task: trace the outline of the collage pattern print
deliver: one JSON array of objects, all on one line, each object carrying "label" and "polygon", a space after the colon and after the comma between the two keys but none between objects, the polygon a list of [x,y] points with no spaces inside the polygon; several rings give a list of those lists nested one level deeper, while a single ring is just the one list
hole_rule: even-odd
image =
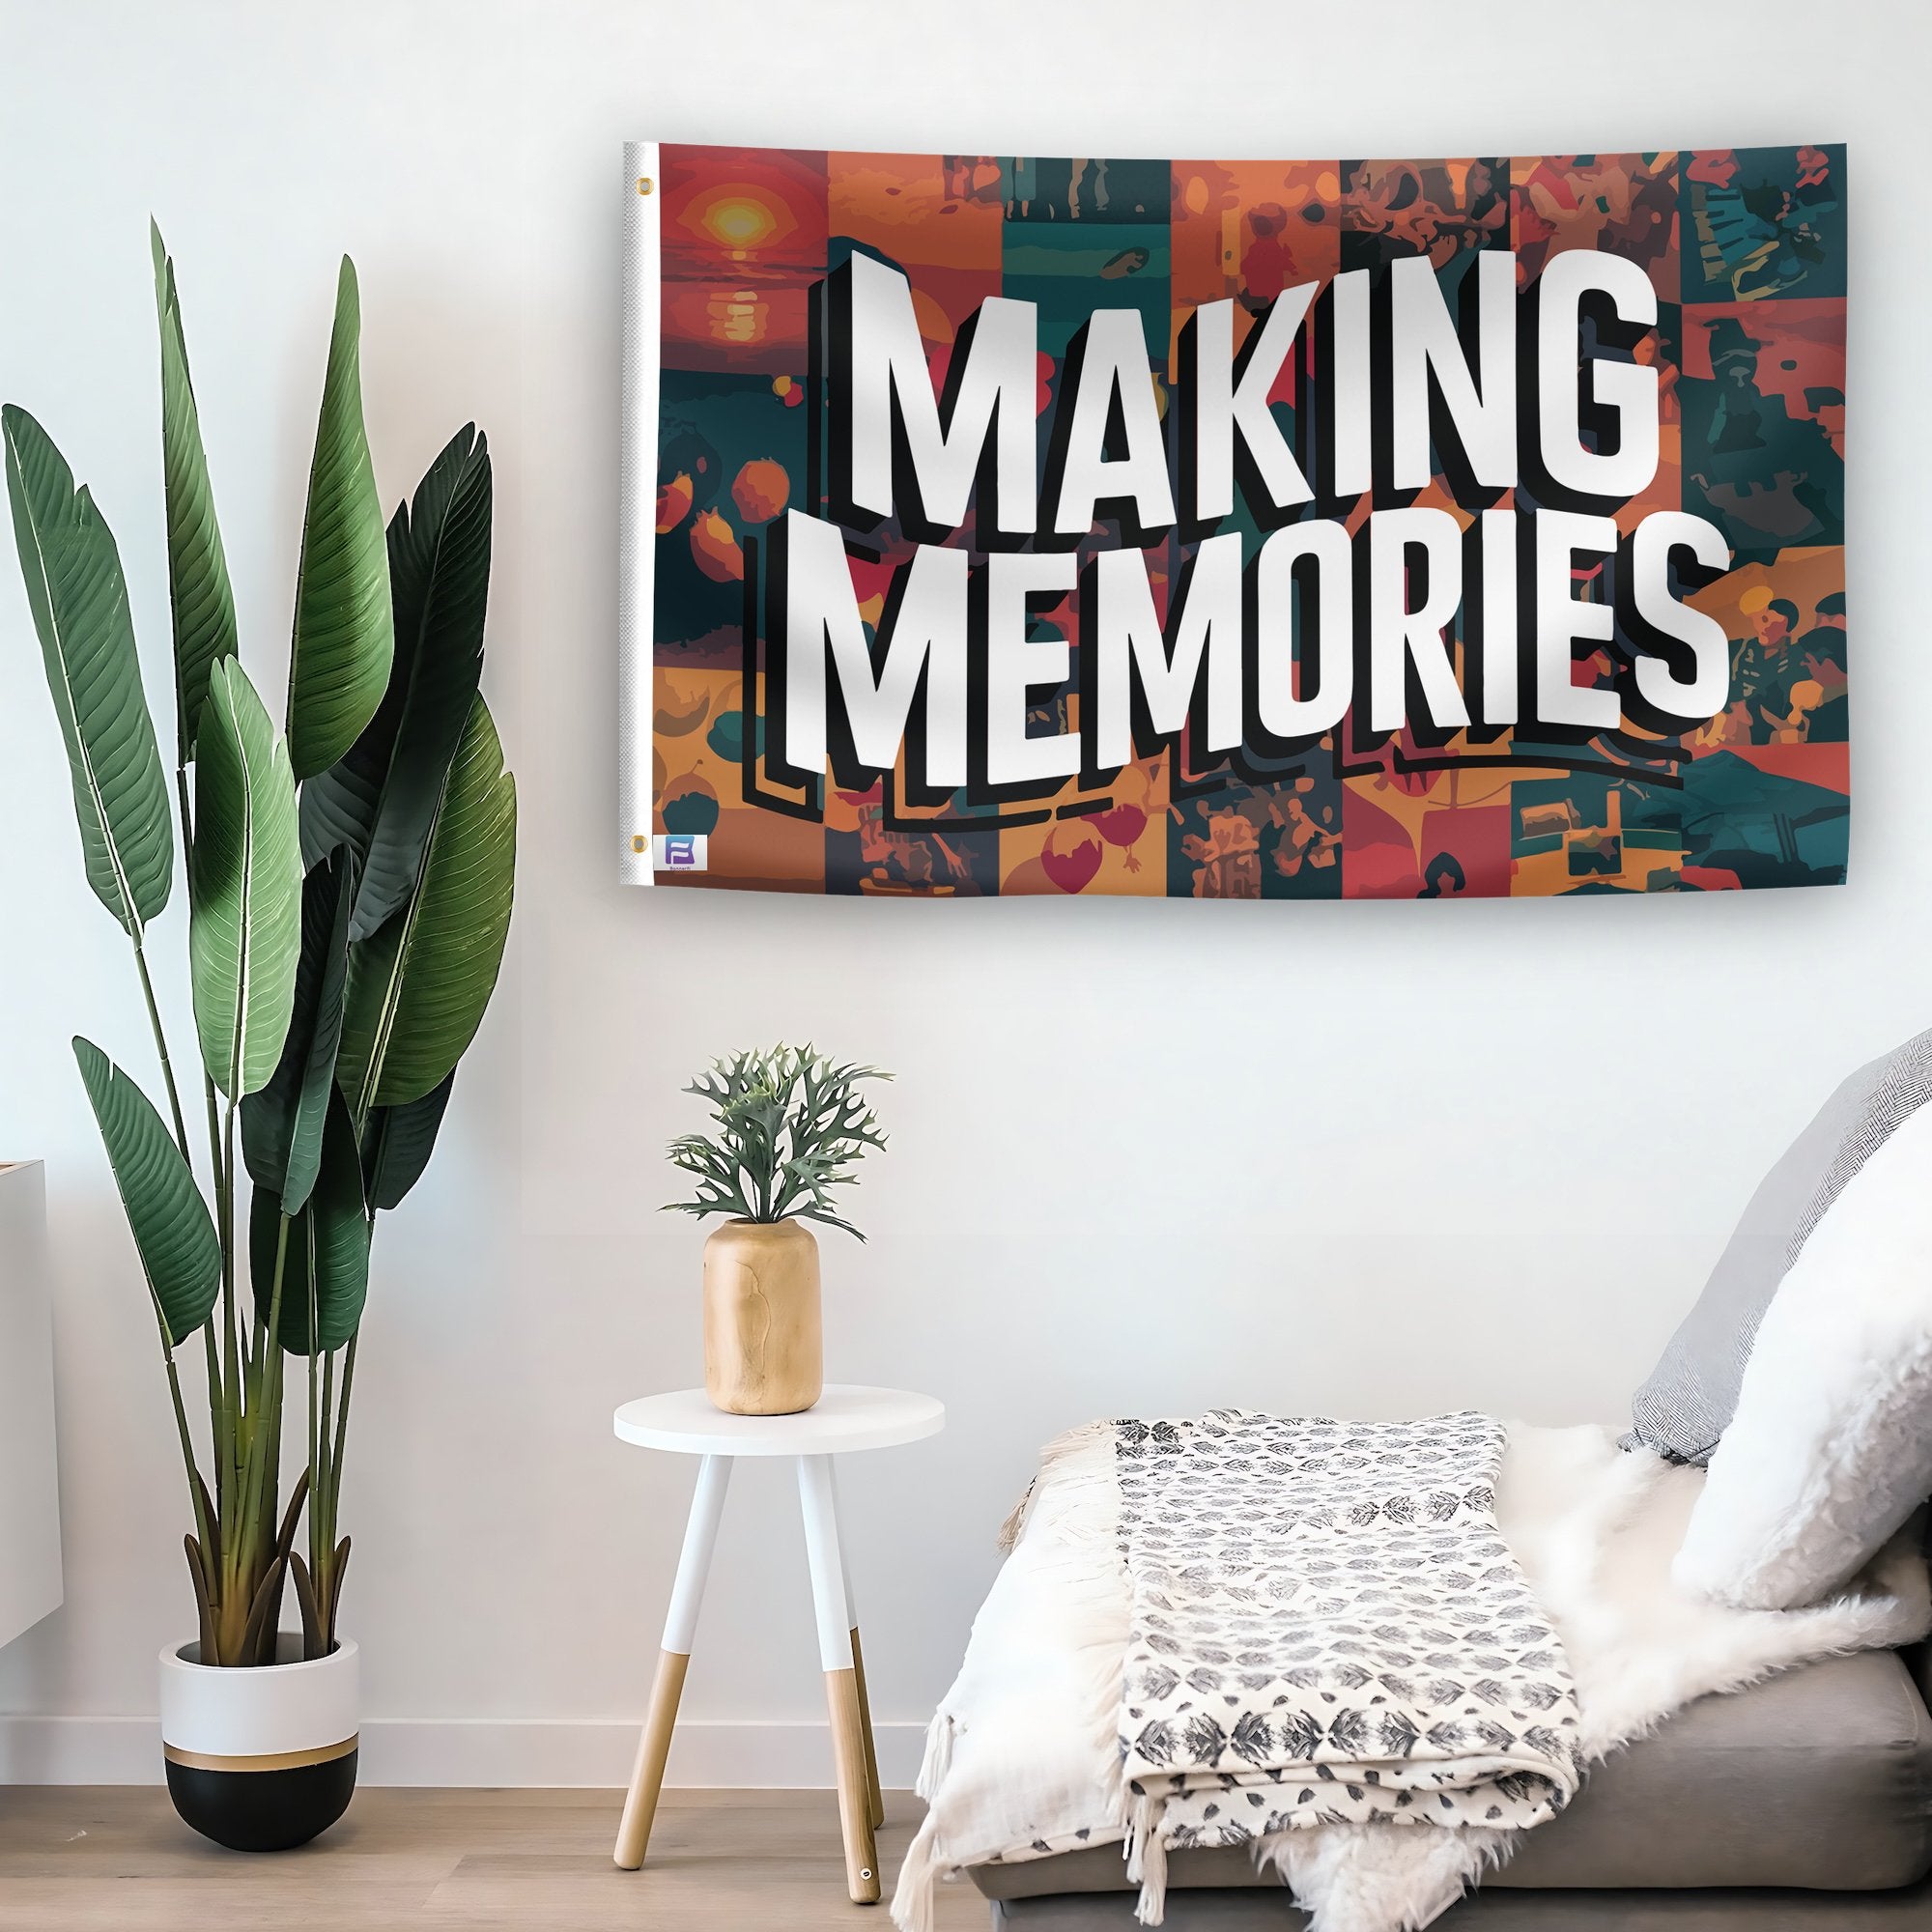
[{"label": "collage pattern print", "polygon": [[[660,882],[872,895],[1119,894],[1203,897],[1426,897],[1696,891],[1842,882],[1847,861],[1849,765],[1843,522],[1845,152],[1832,147],[1407,161],[1270,162],[900,156],[665,146],[660,184],[662,344],[653,626],[653,832],[705,837],[706,869]],[[959,791],[936,807],[905,801],[902,771],[863,790],[781,783],[765,769],[762,617],[772,525],[789,507],[828,517],[810,351],[814,291],[855,250],[905,273],[936,389],[969,317],[991,295],[1038,305],[1038,413],[1055,404],[1068,344],[1096,306],[1139,309],[1164,414],[1185,321],[1200,302],[1234,299],[1237,343],[1283,289],[1426,255],[1449,298],[1483,250],[1513,249],[1524,289],[1556,252],[1580,246],[1639,263],[1658,293],[1660,324],[1634,347],[1661,379],[1661,462],[1650,487],[1616,515],[1621,530],[1665,507],[1709,519],[1733,550],[1731,569],[1686,599],[1719,622],[1730,644],[1730,699],[1721,714],[1681,734],[1478,725],[1441,741],[1370,730],[1360,701],[1315,749],[1276,769],[1190,768],[1186,751],[1140,758],[1094,786],[1075,778],[1021,813]],[[849,567],[869,638],[912,542],[894,522],[867,533]],[[1059,692],[1037,690],[1032,733],[1077,726],[1078,643],[1071,600],[1030,620],[1074,644],[1075,673]],[[1191,549],[1179,532],[1147,553],[1161,613]],[[1576,598],[1612,602],[1611,559],[1577,558]],[[1574,681],[1608,687],[1619,670],[1616,644],[1580,650]],[[1440,472],[1411,500],[1473,520]],[[1120,526],[1102,518],[1082,552],[1122,545]],[[1295,405],[1286,374],[1269,405],[1286,432]],[[1264,534],[1238,498],[1231,526],[1257,548]],[[1460,675],[1462,613],[1444,635]],[[1522,484],[1500,506],[1534,508]]]}]

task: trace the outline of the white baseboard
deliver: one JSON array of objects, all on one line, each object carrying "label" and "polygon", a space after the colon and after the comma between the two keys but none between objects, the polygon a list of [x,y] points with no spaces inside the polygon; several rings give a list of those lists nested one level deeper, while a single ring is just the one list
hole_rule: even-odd
[{"label": "white baseboard", "polygon": [[[629,1778],[640,1719],[376,1719],[361,1725],[358,1781],[371,1786],[519,1787],[622,1787]],[[155,1718],[0,1716],[0,1784],[143,1784],[162,1781],[158,1722]],[[829,1726],[813,1721],[777,1723],[692,1720],[677,1727],[666,1782],[675,1787],[787,1789],[828,1787],[833,1783]],[[910,1788],[920,1764],[925,1728],[916,1721],[875,1724],[881,1781],[887,1788]]]}]

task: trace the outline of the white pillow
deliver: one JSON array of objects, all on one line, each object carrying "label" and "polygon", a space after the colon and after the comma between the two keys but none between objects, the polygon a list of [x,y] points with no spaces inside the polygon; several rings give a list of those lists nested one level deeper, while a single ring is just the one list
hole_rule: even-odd
[{"label": "white pillow", "polygon": [[1766,1311],[1743,1378],[1737,1408],[1718,1447],[1671,1574],[1681,1587],[1744,1608],[1779,1609],[1812,1604],[1850,1580],[1932,1492],[1932,1106],[1906,1120],[1853,1178],[1813,1232]]}]

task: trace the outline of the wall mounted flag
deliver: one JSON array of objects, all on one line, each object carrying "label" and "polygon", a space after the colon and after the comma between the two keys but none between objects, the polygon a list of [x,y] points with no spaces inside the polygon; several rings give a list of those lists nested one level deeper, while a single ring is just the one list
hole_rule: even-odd
[{"label": "wall mounted flag", "polygon": [[639,881],[895,895],[1133,894],[1190,897],[1421,897],[1701,891],[1841,882],[1848,840],[1847,639],[1843,558],[1845,154],[1841,147],[1306,162],[880,155],[638,144],[628,150],[620,829],[625,876]]}]

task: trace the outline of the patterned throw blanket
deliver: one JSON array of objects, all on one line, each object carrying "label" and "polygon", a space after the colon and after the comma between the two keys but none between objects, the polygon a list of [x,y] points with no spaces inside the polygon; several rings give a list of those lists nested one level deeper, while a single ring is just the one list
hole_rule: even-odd
[{"label": "patterned throw blanket", "polygon": [[1114,1423],[1120,1546],[1129,1590],[1129,1632],[1118,1732],[1131,1805],[1128,1876],[1143,1885],[1142,1918],[1158,1923],[1169,1849],[1237,1844],[1307,1825],[1377,1821],[1521,1829],[1554,1816],[1577,1790],[1582,1769],[1576,1692],[1558,1641],[1497,1525],[1493,1492],[1506,1436],[1498,1421],[1474,1411],[1402,1423],[1346,1423],[1225,1410],[1189,1422]]}]

